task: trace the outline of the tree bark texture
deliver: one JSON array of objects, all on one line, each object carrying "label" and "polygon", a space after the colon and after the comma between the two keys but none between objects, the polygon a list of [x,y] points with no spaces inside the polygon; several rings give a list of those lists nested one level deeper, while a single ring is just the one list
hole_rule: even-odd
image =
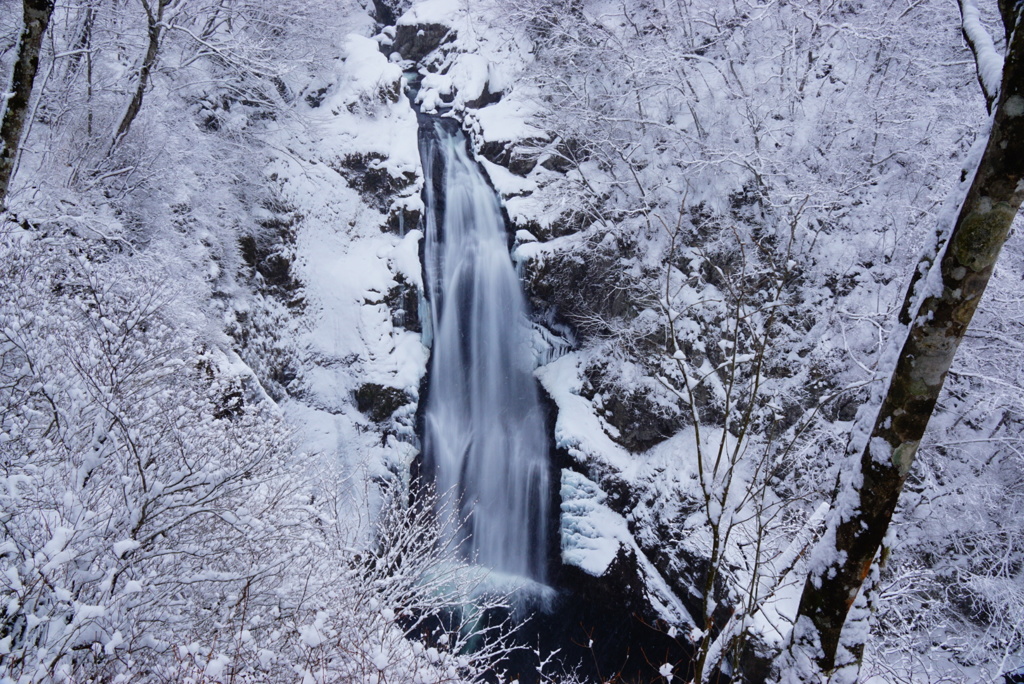
[{"label": "tree bark texture", "polygon": [[941,290],[926,291],[900,353],[870,437],[860,456],[861,482],[852,477],[856,507],[833,525],[835,548],[828,563],[811,574],[804,586],[799,608],[799,618],[809,618],[814,627],[810,634],[821,642],[813,647],[817,664],[825,674],[837,667],[836,656],[843,624],[882,543],[918,447],[959,344],[964,335],[992,273],[997,258],[1024,197],[1024,31],[1019,7],[1005,61],[1001,88],[988,142],[940,260]]},{"label": "tree bark texture", "polygon": [[28,114],[33,86],[38,69],[43,37],[49,23],[54,7],[53,0],[23,0],[23,27],[18,42],[16,60],[13,69],[11,84],[0,130],[0,208],[4,205],[13,172],[22,135]]},{"label": "tree bark texture", "polygon": [[139,78],[134,95],[116,131],[113,142],[115,146],[128,131],[141,109],[145,92],[148,87],[151,74],[156,64],[159,51],[160,40],[163,29],[163,17],[165,9],[174,0],[156,0],[155,10],[147,0],[141,0],[142,4],[147,16],[148,46],[139,71]]},{"label": "tree bark texture", "polygon": [[1016,19],[1018,0],[997,0],[1005,31],[1005,42],[1009,45],[1014,25]]}]

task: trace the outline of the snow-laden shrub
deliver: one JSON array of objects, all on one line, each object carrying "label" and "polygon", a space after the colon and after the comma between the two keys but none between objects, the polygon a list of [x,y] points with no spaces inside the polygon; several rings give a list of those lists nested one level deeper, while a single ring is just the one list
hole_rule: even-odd
[{"label": "snow-laden shrub", "polygon": [[202,362],[187,320],[174,305],[180,297],[145,260],[75,252],[75,242],[13,233],[5,236],[2,257],[2,419],[4,613],[2,642],[4,671],[23,680],[71,677],[81,670],[106,672],[150,666],[151,656],[167,651],[187,630],[208,631],[230,609],[236,588],[278,572],[281,559],[269,552],[282,529],[267,529],[266,514],[284,504],[295,485],[275,481],[288,441],[276,418],[259,404],[227,410],[220,400],[230,393],[230,381]]},{"label": "snow-laden shrub", "polygon": [[481,675],[506,648],[500,635],[470,654],[468,645],[490,629],[478,617],[503,599],[477,598],[477,608],[461,610],[477,580],[448,560],[429,506],[409,509],[401,496],[389,497],[375,536],[365,515],[351,509],[338,481],[312,457],[295,463],[292,444],[272,403],[245,389],[247,371],[206,340],[177,283],[182,280],[145,255],[126,256],[71,237],[47,237],[6,224],[0,246],[0,681],[419,682],[460,681]]}]

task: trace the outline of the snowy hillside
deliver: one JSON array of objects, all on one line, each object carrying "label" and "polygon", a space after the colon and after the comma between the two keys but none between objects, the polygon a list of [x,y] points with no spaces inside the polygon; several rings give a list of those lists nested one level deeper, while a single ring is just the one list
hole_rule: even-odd
[{"label": "snowy hillside", "polygon": [[[1024,94],[1024,9],[1006,2],[689,2],[581,0],[376,0],[366,3],[163,0],[0,1],[0,66],[5,82],[0,198],[0,682],[278,682],[633,681],[642,682],[999,681],[1024,664],[1024,327],[1024,251],[1017,212],[1024,189],[1017,149]],[[940,271],[954,257],[986,263],[1000,255],[977,314],[954,322],[963,338],[934,406],[913,403],[928,429],[899,449],[879,440],[907,411],[884,418],[905,340],[943,312],[928,302],[962,295]],[[832,639],[816,597],[852,556],[844,523],[879,514],[883,521],[852,591],[835,599],[841,619]],[[1010,232],[1000,254],[960,212],[992,163],[1009,200],[982,198]],[[866,511],[876,488],[871,459],[898,473],[898,505]],[[970,235],[943,252],[961,223]]]}]

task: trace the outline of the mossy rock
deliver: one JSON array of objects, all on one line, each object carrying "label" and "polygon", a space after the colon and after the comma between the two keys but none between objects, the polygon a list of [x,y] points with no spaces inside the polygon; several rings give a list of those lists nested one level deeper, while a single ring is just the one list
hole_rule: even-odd
[{"label": "mossy rock", "polygon": [[440,24],[424,23],[412,25],[399,24],[396,28],[396,34],[392,49],[397,52],[405,59],[418,62],[431,52],[443,44],[449,43],[455,40],[456,34],[450,27]]},{"label": "mossy rock", "polygon": [[404,205],[394,204],[390,207],[385,223],[382,227],[383,231],[399,235],[403,235],[406,233],[419,227],[420,221],[422,217],[422,212],[417,209],[411,209]]},{"label": "mossy rock", "polygon": [[384,163],[388,160],[384,155],[375,153],[349,155],[331,163],[331,168],[344,177],[349,186],[359,192],[368,203],[382,213],[387,213],[391,207],[394,197],[409,189],[417,180],[416,174],[410,171],[397,176],[391,174]]},{"label": "mossy rock", "polygon": [[526,177],[536,168],[540,155],[538,151],[547,141],[540,139],[525,139],[514,143],[509,141],[491,141],[483,143],[480,148],[479,154],[493,163],[503,166],[512,173],[521,177]]},{"label": "mossy rock", "polygon": [[394,412],[403,406],[411,402],[409,395],[403,390],[374,383],[366,383],[355,391],[356,408],[372,421],[380,423],[391,417]]},{"label": "mossy rock", "polygon": [[524,262],[524,289],[532,305],[538,310],[555,310],[577,328],[576,332],[585,337],[612,335],[612,329],[619,324],[636,318],[640,309],[637,299],[642,295],[632,277],[622,266],[623,259],[629,258],[634,247],[623,240],[615,240],[608,244],[569,252],[553,252],[542,259]]},{"label": "mossy rock", "polygon": [[395,327],[418,333],[423,332],[419,316],[419,292],[415,285],[406,282],[399,274],[396,278],[397,284],[389,289],[384,299],[392,314],[392,323]]},{"label": "mossy rock", "polygon": [[565,173],[591,158],[592,155],[585,141],[575,138],[565,138],[559,140],[555,145],[553,150],[540,162],[542,167],[558,173]]}]

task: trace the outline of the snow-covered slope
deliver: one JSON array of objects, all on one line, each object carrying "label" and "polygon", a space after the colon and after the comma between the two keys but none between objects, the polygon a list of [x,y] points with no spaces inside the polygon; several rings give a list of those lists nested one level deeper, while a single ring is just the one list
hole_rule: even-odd
[{"label": "snow-covered slope", "polygon": [[[787,635],[806,556],[832,492],[853,421],[879,382],[874,370],[913,266],[986,118],[956,6],[941,2],[729,3],[583,0],[375,1],[396,23],[381,27],[357,3],[197,1],[166,4],[157,65],[129,133],[113,136],[136,87],[149,36],[145,10],[88,0],[56,7],[0,230],[0,506],[1,676],[20,681],[194,677],[211,681],[438,681],[480,673],[488,664],[459,653],[472,631],[435,634],[424,621],[413,646],[407,615],[433,615],[470,594],[481,578],[433,554],[436,531],[423,511],[405,506],[431,331],[422,329],[421,184],[416,108],[459,120],[509,219],[511,252],[533,310],[536,377],[550,402],[561,588],[581,607],[550,600],[549,647],[586,619],[613,668],[615,642],[667,650],[633,650],[650,678],[709,676],[737,665],[755,681]],[[883,554],[864,678],[991,681],[1022,661],[1020,323],[1021,242],[1013,236],[950,378]],[[968,34],[982,43],[982,81],[997,80],[1000,26],[997,3],[964,3]],[[9,74],[21,26],[15,3],[0,12],[0,70]]]}]

